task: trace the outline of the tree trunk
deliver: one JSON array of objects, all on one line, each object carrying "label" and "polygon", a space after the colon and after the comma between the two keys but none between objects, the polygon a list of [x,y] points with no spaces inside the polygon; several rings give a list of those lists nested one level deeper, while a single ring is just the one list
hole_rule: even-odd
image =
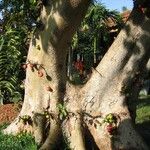
[{"label": "tree trunk", "polygon": [[4,132],[9,133],[17,134],[18,132],[26,130],[34,135],[36,142],[42,145],[40,149],[53,149],[58,146],[59,138],[63,136],[68,142],[70,149],[79,150],[83,150],[90,149],[85,134],[88,129],[90,134],[88,134],[97,146],[98,149],[105,150],[132,150],[136,149],[141,150],[149,150],[134,128],[131,117],[130,112],[135,112],[135,107],[129,111],[128,103],[133,101],[132,94],[136,95],[133,87],[139,86],[140,76],[147,63],[149,57],[150,23],[150,19],[148,18],[138,10],[134,9],[127,23],[118,36],[96,69],[94,69],[90,79],[84,86],[76,86],[69,84],[66,80],[66,62],[67,50],[70,44],[73,35],[79,25],[85,14],[90,2],[87,0],[59,0],[48,6],[43,7],[40,18],[44,26],[42,31],[36,30],[31,42],[28,55],[27,62],[28,65],[26,74],[24,103],[21,111],[19,115],[15,120]]}]

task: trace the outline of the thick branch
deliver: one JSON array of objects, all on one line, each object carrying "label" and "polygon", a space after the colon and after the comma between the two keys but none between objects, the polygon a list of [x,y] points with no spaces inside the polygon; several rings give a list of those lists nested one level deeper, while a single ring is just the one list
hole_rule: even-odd
[{"label": "thick branch", "polygon": [[[111,86],[113,87],[115,81],[117,85],[118,83],[122,83],[125,78],[134,77],[135,73],[145,66],[149,56],[149,49],[150,47],[148,43],[149,42],[150,34],[150,30],[149,26],[150,24],[150,20],[143,15],[139,10],[134,9],[129,20],[125,26],[125,27],[120,33],[98,66],[95,70],[91,78],[87,84],[85,88],[85,90],[91,91],[86,94],[86,101],[91,102],[94,97],[99,97],[102,99],[103,95],[107,93]],[[121,91],[121,87],[122,85],[121,84],[119,88],[118,86],[118,90]],[[94,94],[95,92],[95,96],[93,96]],[[138,21],[141,20],[143,21]]]}]

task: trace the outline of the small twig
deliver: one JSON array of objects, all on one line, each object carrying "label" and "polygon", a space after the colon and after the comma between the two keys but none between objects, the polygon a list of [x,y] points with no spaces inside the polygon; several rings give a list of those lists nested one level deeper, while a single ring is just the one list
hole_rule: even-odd
[{"label": "small twig", "polygon": [[102,78],[103,76],[97,69],[92,67],[92,70],[96,71]]},{"label": "small twig", "polygon": [[88,113],[84,112],[81,113],[85,115],[86,115],[91,118],[94,119],[101,118],[101,115],[93,116]]}]

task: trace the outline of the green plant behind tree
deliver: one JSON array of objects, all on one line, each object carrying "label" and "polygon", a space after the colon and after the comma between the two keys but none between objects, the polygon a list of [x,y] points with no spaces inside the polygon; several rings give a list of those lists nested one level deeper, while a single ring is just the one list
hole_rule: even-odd
[{"label": "green plant behind tree", "polygon": [[22,150],[20,149],[27,150],[37,150],[38,148],[37,143],[36,145],[34,138],[29,134],[23,133],[16,135],[18,136],[8,135],[4,135],[1,131],[3,129],[7,126],[4,125],[0,125],[0,146],[0,150]]},{"label": "green plant behind tree", "polygon": [[39,11],[41,6],[40,5],[37,1],[31,0],[24,1],[8,0],[4,0],[0,1],[0,11],[2,16],[0,22],[0,104],[12,101],[13,102],[17,101],[22,99],[23,94],[23,90],[20,85],[21,85],[23,80],[25,76],[23,69],[21,69],[21,65],[24,61],[25,63],[29,42],[30,36],[33,30],[37,26],[39,26],[38,19],[38,18],[40,11]]},{"label": "green plant behind tree", "polygon": [[4,102],[9,101],[13,101],[20,100],[22,97],[21,93],[23,92],[21,88],[20,89],[20,85],[24,77],[24,76],[21,75],[23,74],[20,69],[20,64],[23,60],[23,56],[25,56],[26,51],[24,47],[23,49],[24,43],[23,39],[24,40],[26,36],[26,35],[24,30],[20,28],[13,30],[11,29],[13,28],[7,28],[5,34],[4,34],[0,36],[0,45],[1,43],[0,52],[0,94],[1,104],[4,100]]},{"label": "green plant behind tree", "polygon": [[115,23],[117,28],[118,28],[118,34],[120,30],[122,25],[122,21],[120,16],[118,12],[114,11],[111,11],[107,9],[101,4],[93,4],[95,5],[91,5],[81,25],[81,26],[78,30],[73,39],[72,48],[75,49],[76,53],[82,54],[84,58],[85,66],[86,69],[90,69],[94,64],[96,60],[96,56],[97,54],[103,57],[103,56],[111,44],[112,42],[110,38],[110,31],[106,22],[108,18],[110,18],[115,21],[113,22]]}]

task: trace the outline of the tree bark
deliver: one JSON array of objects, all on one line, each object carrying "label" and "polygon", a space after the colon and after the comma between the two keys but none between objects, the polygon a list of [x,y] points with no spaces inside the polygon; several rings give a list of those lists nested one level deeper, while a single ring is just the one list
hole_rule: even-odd
[{"label": "tree bark", "polygon": [[[129,102],[133,99],[132,94],[135,92],[133,87],[139,84],[139,77],[145,67],[149,57],[150,19],[148,18],[138,10],[134,9],[127,23],[98,66],[94,69],[90,79],[84,86],[74,86],[67,82],[66,77],[66,62],[67,50],[70,44],[73,35],[83,18],[90,3],[88,0],[59,0],[54,2],[50,5],[43,8],[40,19],[45,28],[41,31],[37,30],[34,34],[31,42],[27,59],[27,63],[28,65],[26,75],[24,104],[18,118],[3,132],[16,134],[22,130],[32,128],[30,131],[35,137],[36,142],[42,145],[40,149],[54,149],[58,144],[59,139],[63,133],[63,135],[67,140],[70,148],[76,150],[83,150],[88,149],[84,129],[88,129],[98,149],[105,150],[132,150],[130,149],[149,150],[134,128],[128,106],[127,98]],[[23,124],[19,118],[26,115],[31,118],[32,123]],[[113,119],[108,120],[108,116]],[[135,112],[135,108],[131,111]]]}]

